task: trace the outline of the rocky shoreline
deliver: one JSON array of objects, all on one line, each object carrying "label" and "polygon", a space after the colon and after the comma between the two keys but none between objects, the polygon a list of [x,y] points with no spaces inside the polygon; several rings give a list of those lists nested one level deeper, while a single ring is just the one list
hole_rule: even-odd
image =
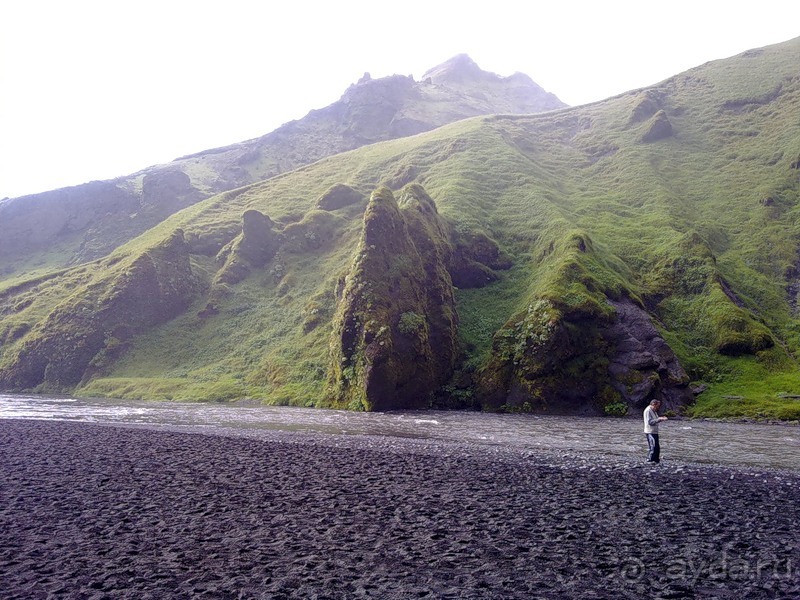
[{"label": "rocky shoreline", "polygon": [[796,541],[800,513],[800,473],[665,463],[657,468],[625,460],[426,440],[233,430],[220,435],[63,422],[0,420],[0,596],[9,599],[64,598],[470,598],[794,598],[800,597],[800,542]]}]

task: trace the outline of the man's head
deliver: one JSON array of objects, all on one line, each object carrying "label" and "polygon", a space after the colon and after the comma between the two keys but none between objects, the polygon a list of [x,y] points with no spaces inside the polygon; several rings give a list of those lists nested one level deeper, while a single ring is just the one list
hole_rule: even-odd
[{"label": "man's head", "polygon": [[661,401],[657,399],[653,399],[650,403],[650,406],[657,410],[661,405]]}]

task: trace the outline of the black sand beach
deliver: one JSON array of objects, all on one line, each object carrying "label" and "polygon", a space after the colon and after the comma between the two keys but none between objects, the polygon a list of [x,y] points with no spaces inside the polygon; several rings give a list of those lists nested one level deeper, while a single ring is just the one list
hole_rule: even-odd
[{"label": "black sand beach", "polygon": [[800,598],[800,474],[668,464],[655,467],[599,457],[582,457],[418,440],[261,432],[260,438],[68,423],[0,420],[0,597],[7,599],[66,598],[609,598]]}]

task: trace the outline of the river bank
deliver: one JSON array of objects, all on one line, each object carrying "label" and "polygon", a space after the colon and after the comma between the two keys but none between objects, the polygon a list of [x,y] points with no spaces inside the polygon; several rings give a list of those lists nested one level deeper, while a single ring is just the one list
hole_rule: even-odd
[{"label": "river bank", "polygon": [[[205,433],[223,432],[227,435],[251,435],[257,437],[268,431],[276,431],[437,440],[446,442],[514,448],[520,451],[579,453],[639,461],[648,452],[640,417],[606,418],[503,414],[457,411],[412,411],[373,413],[290,407],[267,406],[251,403],[197,403],[150,401],[116,401],[96,399],[38,396],[0,395],[0,419],[26,419],[130,425]],[[666,462],[695,463],[735,467],[774,468],[800,472],[800,428],[794,426],[724,422],[716,420],[685,420],[672,419],[662,427],[662,455]]]},{"label": "river bank", "polygon": [[427,440],[264,431],[242,435],[208,435],[142,428],[0,419],[0,584],[3,598],[458,598],[636,598],[649,597],[788,598],[800,595],[800,547],[795,538],[800,516],[800,475],[790,472],[674,464],[655,467],[625,459]]}]

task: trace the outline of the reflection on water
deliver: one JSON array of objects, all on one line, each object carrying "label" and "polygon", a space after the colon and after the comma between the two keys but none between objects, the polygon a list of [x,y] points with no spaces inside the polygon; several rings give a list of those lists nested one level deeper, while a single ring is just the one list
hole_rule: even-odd
[{"label": "reflection on water", "polygon": [[[472,412],[419,411],[379,413],[360,413],[330,410],[264,406],[250,403],[214,404],[62,398],[36,396],[0,395],[0,418],[59,420],[156,426],[178,426],[199,431],[219,429],[259,429],[347,435],[370,435],[419,438],[501,445],[512,447],[554,449],[566,452],[643,459],[646,453],[646,444],[639,419],[623,419],[492,414]],[[800,470],[800,428],[792,426],[746,423],[676,420],[661,425],[662,453],[664,460]]]}]

